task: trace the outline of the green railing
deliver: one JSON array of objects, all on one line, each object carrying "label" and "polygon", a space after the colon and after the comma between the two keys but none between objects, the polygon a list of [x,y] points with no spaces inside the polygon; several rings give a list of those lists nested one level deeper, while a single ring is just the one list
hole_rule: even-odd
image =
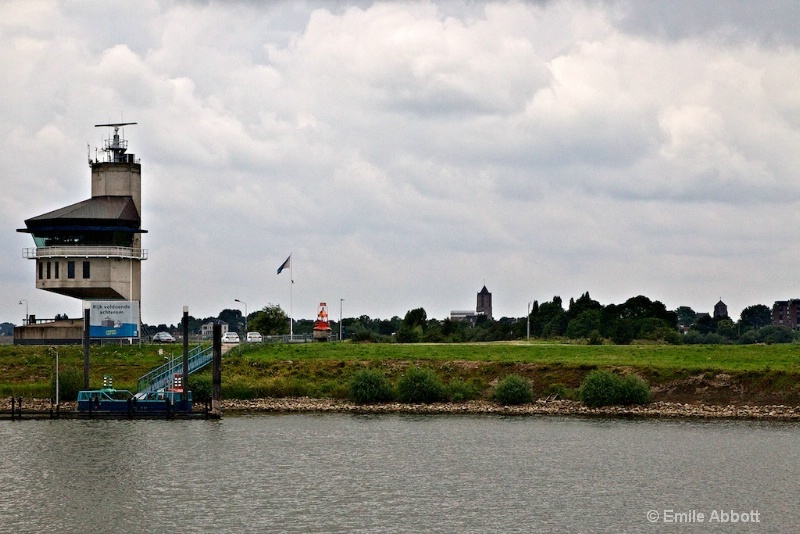
[{"label": "green railing", "polygon": [[[159,389],[170,386],[175,375],[182,375],[183,371],[183,359],[182,356],[170,361],[154,369],[137,380],[137,393],[148,393],[157,391]],[[189,374],[199,371],[212,362],[213,354],[213,345],[199,345],[189,351]]]}]

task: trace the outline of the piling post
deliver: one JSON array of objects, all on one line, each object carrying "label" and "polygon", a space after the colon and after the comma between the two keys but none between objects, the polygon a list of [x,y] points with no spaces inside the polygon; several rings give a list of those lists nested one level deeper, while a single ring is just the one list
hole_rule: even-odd
[{"label": "piling post", "polygon": [[84,362],[84,381],[83,390],[89,390],[89,369],[90,347],[89,349],[90,341],[90,302],[84,302],[84,323],[83,340]]},{"label": "piling post", "polygon": [[188,395],[190,390],[189,385],[189,311],[188,306],[184,306],[183,309],[182,325],[183,343],[183,353],[182,386],[183,392],[181,396],[184,405],[188,405]]},{"label": "piling post", "polygon": [[212,399],[210,417],[216,418],[220,418],[222,414],[221,405],[221,361],[222,357],[221,328],[221,324],[214,324],[213,328],[212,363]]},{"label": "piling post", "polygon": [[15,399],[12,395],[11,400],[11,420],[13,421],[15,417]]}]

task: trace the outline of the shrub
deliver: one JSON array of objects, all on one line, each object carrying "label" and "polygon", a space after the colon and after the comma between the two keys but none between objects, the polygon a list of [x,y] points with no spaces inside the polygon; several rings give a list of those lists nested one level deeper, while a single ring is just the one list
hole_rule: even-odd
[{"label": "shrub", "polygon": [[440,401],[445,398],[445,388],[439,376],[432,369],[423,369],[416,367],[411,367],[406,372],[399,380],[397,386],[398,397],[402,402],[413,403],[430,403]]},{"label": "shrub", "polygon": [[531,402],[533,397],[532,392],[531,383],[528,379],[515,374],[507,376],[500,380],[494,390],[494,398],[502,404],[509,405],[517,405]]},{"label": "shrub", "polygon": [[590,345],[603,345],[603,338],[598,330],[593,330],[590,334],[587,343]]},{"label": "shrub", "polygon": [[[83,389],[84,382],[83,371],[74,367],[68,367],[59,371],[59,401],[73,401],[77,400],[78,392]],[[51,384],[53,395],[55,399],[55,375],[53,375]]]},{"label": "shrub", "polygon": [[474,400],[480,396],[480,387],[472,383],[466,382],[460,379],[455,379],[446,385],[446,395],[449,400],[453,402],[461,402],[469,400]]},{"label": "shrub", "polygon": [[357,371],[351,378],[349,385],[349,397],[356,402],[361,403],[387,402],[392,400],[394,395],[390,384],[384,374],[379,371],[367,369]]},{"label": "shrub", "polygon": [[581,385],[580,392],[581,401],[586,405],[592,407],[611,405],[615,404],[619,396],[619,377],[607,371],[595,370],[588,374]]},{"label": "shrub", "polygon": [[352,342],[359,343],[371,343],[377,341],[376,335],[372,332],[365,329],[361,329],[354,332],[350,333],[349,338]]},{"label": "shrub", "polygon": [[742,334],[739,338],[738,342],[741,344],[754,344],[758,342],[758,333],[754,330],[748,330]]},{"label": "shrub", "polygon": [[189,387],[192,392],[192,396],[193,402],[204,403],[211,400],[213,390],[212,377],[210,373],[206,373],[194,376],[190,376],[188,381]]},{"label": "shrub", "polygon": [[645,404],[651,401],[651,393],[649,387],[645,381],[636,375],[620,376],[607,371],[595,370],[587,375],[580,388],[580,400],[589,407],[597,407],[611,405]]},{"label": "shrub", "polygon": [[650,403],[652,396],[649,386],[641,377],[633,374],[629,374],[621,378],[620,387],[620,398],[618,404],[625,405],[642,404],[646,404]]}]

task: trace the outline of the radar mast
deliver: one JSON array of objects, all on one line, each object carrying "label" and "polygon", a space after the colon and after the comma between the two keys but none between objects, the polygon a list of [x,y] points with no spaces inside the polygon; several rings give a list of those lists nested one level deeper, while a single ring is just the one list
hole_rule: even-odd
[{"label": "radar mast", "polygon": [[107,161],[111,163],[134,163],[133,154],[127,155],[125,154],[128,145],[126,140],[120,138],[119,131],[121,127],[129,125],[136,125],[136,122],[129,122],[127,123],[121,123],[99,124],[94,127],[114,127],[114,134],[112,139],[105,139],[103,150],[107,155]]}]

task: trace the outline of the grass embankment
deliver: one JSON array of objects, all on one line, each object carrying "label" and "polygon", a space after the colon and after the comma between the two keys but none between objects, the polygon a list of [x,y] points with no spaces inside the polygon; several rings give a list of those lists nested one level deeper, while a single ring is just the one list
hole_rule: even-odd
[{"label": "grass embankment", "polygon": [[[510,374],[519,374],[532,380],[534,396],[543,397],[557,391],[570,396],[590,371],[598,368],[637,373],[651,384],[655,399],[680,402],[800,404],[800,345],[668,345],[594,346],[531,342],[456,344],[270,344],[236,347],[225,355],[223,366],[223,396],[227,398],[249,398],[299,396],[345,398],[350,378],[358,370],[368,368],[381,370],[394,384],[409,365],[433,368],[447,384],[458,380],[479,398],[487,398],[498,380]],[[45,347],[0,346],[0,396],[51,397],[55,353]],[[103,374],[113,375],[115,387],[134,390],[138,377],[164,362],[164,355],[181,356],[181,346],[92,346],[90,385],[100,387]],[[83,371],[83,355],[81,347],[59,347],[61,374],[70,369]]]}]

